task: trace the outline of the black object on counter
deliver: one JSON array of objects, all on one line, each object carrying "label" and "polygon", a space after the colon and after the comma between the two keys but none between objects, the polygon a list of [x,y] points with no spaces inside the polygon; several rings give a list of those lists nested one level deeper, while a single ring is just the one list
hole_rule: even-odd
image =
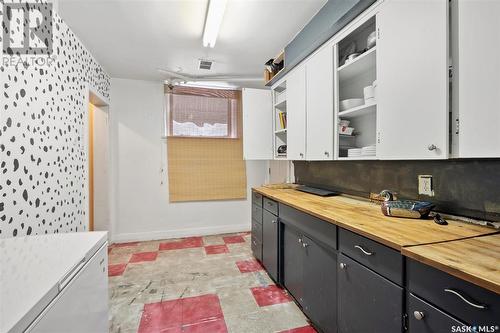
[{"label": "black object on counter", "polygon": [[448,223],[445,219],[440,216],[440,214],[436,213],[433,218],[435,223],[441,225],[447,225]]}]

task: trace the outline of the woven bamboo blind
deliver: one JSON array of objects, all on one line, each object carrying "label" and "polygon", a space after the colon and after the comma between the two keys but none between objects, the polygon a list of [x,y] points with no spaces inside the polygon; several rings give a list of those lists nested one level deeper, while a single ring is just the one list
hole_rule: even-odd
[{"label": "woven bamboo blind", "polygon": [[243,159],[242,132],[241,96],[240,92],[223,90],[190,88],[176,88],[172,91],[166,89],[167,93],[174,93],[201,95],[212,94],[210,95],[225,96],[231,99],[237,99],[237,138],[210,138],[180,137],[168,136],[167,141],[168,174],[169,182],[169,202],[196,201],[242,199],[246,199],[246,172],[245,163]]}]

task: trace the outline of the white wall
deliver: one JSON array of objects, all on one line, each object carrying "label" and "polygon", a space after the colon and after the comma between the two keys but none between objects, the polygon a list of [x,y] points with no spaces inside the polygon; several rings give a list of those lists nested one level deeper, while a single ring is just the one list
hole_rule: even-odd
[{"label": "white wall", "polygon": [[161,139],[163,128],[163,86],[161,82],[154,82],[120,79],[112,79],[112,100],[110,117],[111,127],[112,183],[113,210],[112,217],[114,241],[157,239],[250,230],[251,223],[251,204],[250,187],[264,184],[267,170],[267,161],[247,161],[248,200],[219,201],[174,203],[169,203],[166,152],[166,142]]}]

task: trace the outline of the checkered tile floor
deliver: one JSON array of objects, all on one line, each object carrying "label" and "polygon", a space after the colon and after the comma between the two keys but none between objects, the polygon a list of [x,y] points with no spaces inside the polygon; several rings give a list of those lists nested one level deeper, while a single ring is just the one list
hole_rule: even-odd
[{"label": "checkered tile floor", "polygon": [[251,254],[249,233],[195,237],[172,240],[112,244],[109,249],[110,332],[131,333],[152,333],[156,332],[169,333],[222,333],[226,332],[241,333],[265,333],[269,332],[312,333],[316,331],[308,323],[305,317],[286,292],[275,285]]}]

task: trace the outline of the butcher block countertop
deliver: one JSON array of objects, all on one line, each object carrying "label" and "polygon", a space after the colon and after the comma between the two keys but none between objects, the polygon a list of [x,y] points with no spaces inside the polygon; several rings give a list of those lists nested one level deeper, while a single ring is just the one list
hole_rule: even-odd
[{"label": "butcher block countertop", "polygon": [[491,235],[460,240],[405,248],[401,252],[406,256],[412,258],[423,263],[437,268],[450,274],[462,279],[480,286],[484,288],[500,294],[500,234]]},{"label": "butcher block countertop", "polygon": [[500,294],[500,233],[495,229],[447,219],[448,225],[438,225],[431,219],[424,220],[387,217],[382,214],[379,204],[372,203],[367,200],[358,199],[347,196],[322,197],[302,192],[292,189],[276,189],[265,187],[254,188],[258,193],[321,219],[369,238],[399,251],[406,256],[446,272],[459,278]]},{"label": "butcher block countertop", "polygon": [[346,196],[321,197],[291,189],[276,189],[263,187],[253,189],[258,193],[282,203],[369,238],[397,250],[401,251],[403,247],[441,242],[461,239],[490,234],[499,233],[494,229],[447,219],[448,225],[442,226],[437,224],[431,219],[426,220],[389,217],[383,215],[379,205],[371,202]]}]

